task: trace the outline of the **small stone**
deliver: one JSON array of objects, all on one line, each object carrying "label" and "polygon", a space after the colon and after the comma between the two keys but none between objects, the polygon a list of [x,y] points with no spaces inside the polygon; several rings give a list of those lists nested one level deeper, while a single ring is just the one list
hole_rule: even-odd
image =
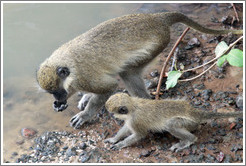
[{"label": "small stone", "polygon": [[61,149],[66,150],[68,149],[68,146],[65,146]]},{"label": "small stone", "polygon": [[140,155],[139,158],[143,157],[141,156],[146,157],[150,156],[151,152],[152,151],[147,150],[143,150]]},{"label": "small stone", "polygon": [[198,38],[193,38],[188,42],[188,46],[185,47],[186,50],[189,50],[195,47],[199,47],[200,45],[200,40],[199,42]]},{"label": "small stone", "polygon": [[76,148],[74,147],[67,149],[66,154],[68,157],[74,156],[77,155]]},{"label": "small stone", "polygon": [[150,75],[152,77],[157,77],[159,75],[158,70],[155,70],[151,72]]},{"label": "small stone", "polygon": [[19,154],[17,152],[13,152],[12,155],[13,156],[17,156]]},{"label": "small stone", "polygon": [[223,152],[219,152],[221,153],[217,156],[217,160],[220,162],[222,162],[224,158],[224,153]]},{"label": "small stone", "polygon": [[25,138],[29,139],[34,137],[37,132],[37,131],[31,128],[22,128],[21,131],[21,135]]},{"label": "small stone", "polygon": [[83,144],[82,142],[79,146],[80,149],[85,150],[87,148],[87,144],[83,142]]},{"label": "small stone", "polygon": [[221,18],[221,22],[226,25],[231,25],[233,20],[234,19],[230,16],[225,16]]},{"label": "small stone", "polygon": [[221,129],[217,130],[217,133],[221,136],[225,136],[226,134],[226,130],[224,129]]},{"label": "small stone", "polygon": [[85,155],[81,157],[80,160],[83,164],[84,163],[90,160],[90,156],[86,155]]},{"label": "small stone", "polygon": [[237,95],[236,102],[236,106],[241,110],[243,110],[243,96],[239,95],[238,97]]},{"label": "small stone", "polygon": [[17,145],[21,145],[26,141],[22,140],[17,140],[16,143]]}]

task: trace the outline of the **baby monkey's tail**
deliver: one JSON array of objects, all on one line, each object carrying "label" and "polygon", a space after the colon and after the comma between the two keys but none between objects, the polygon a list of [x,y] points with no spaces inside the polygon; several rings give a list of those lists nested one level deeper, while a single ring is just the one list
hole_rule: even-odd
[{"label": "baby monkey's tail", "polygon": [[238,117],[243,117],[243,111],[239,111],[227,113],[211,112],[204,112],[203,110],[203,114],[202,117],[204,120],[211,119],[218,119],[223,118]]}]

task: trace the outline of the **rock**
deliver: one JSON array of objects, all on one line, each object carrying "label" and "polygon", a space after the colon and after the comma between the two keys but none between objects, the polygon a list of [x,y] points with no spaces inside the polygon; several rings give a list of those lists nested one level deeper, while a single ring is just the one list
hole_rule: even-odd
[{"label": "rock", "polygon": [[243,97],[244,96],[240,95],[236,97],[236,106],[241,110],[243,110]]},{"label": "rock", "polygon": [[79,146],[80,149],[85,150],[87,148],[87,144],[83,142],[83,144],[82,142]]},{"label": "rock", "polygon": [[221,129],[217,130],[217,133],[221,136],[225,136],[226,134],[226,130],[224,129]]},{"label": "rock", "polygon": [[13,156],[17,156],[19,154],[17,152],[13,152],[12,155]]},{"label": "rock", "polygon": [[209,99],[212,93],[212,90],[210,89],[205,89],[207,90],[203,90],[201,93],[201,95],[205,100],[209,100]]},{"label": "rock", "polygon": [[159,75],[158,70],[155,70],[151,72],[150,75],[152,77],[157,77]]},{"label": "rock", "polygon": [[61,149],[66,150],[68,149],[68,146],[65,146]]},{"label": "rock", "polygon": [[80,161],[83,163],[84,163],[90,160],[90,155],[89,157],[86,153],[86,155],[80,157]]},{"label": "rock", "polygon": [[141,155],[140,153],[139,158],[143,157],[147,157],[150,156],[150,155],[152,151],[148,150],[142,150]]},{"label": "rock", "polygon": [[219,152],[221,153],[217,156],[217,160],[220,162],[222,162],[224,158],[224,153],[223,152]]},{"label": "rock", "polygon": [[22,128],[21,131],[21,135],[25,138],[29,139],[34,137],[36,135],[37,131],[31,128]]},{"label": "rock", "polygon": [[147,89],[151,89],[157,87],[159,79],[160,78],[156,77],[155,78],[148,80],[145,81],[145,86],[146,84]]},{"label": "rock", "polygon": [[16,143],[17,145],[21,145],[25,142],[22,138],[21,140],[17,140]]},{"label": "rock", "polygon": [[221,18],[221,22],[226,25],[232,25],[233,21],[232,23],[233,19],[231,16],[225,16]]},{"label": "rock", "polygon": [[66,154],[68,157],[75,156],[77,155],[76,148],[77,147],[74,147],[67,149]]},{"label": "rock", "polygon": [[185,47],[186,50],[189,50],[195,47],[199,47],[200,46],[200,42],[197,38],[193,38],[188,42],[188,46]]}]

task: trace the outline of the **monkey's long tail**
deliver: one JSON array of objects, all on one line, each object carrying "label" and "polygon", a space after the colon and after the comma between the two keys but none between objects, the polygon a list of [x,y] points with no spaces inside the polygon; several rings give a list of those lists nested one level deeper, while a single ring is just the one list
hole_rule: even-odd
[{"label": "monkey's long tail", "polygon": [[218,119],[223,118],[238,117],[243,117],[243,111],[239,111],[227,113],[211,112],[205,112],[203,111],[202,115],[202,119],[206,120],[209,119]]},{"label": "monkey's long tail", "polygon": [[226,34],[232,32],[230,33],[237,34],[243,34],[243,30],[217,30],[206,28],[203,26],[194,21],[183,14],[182,13],[174,12],[168,12],[166,13],[162,13],[160,14],[164,16],[161,18],[165,19],[165,22],[170,25],[171,25],[175,23],[179,22],[183,23],[192,28],[201,32],[209,34]]}]

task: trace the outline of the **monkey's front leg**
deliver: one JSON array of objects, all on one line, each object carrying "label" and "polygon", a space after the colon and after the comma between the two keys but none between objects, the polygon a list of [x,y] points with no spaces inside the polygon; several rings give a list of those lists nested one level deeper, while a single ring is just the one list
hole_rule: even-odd
[{"label": "monkey's front leg", "polygon": [[111,149],[122,149],[122,148],[130,146],[136,143],[144,137],[145,136],[141,135],[135,133],[131,135],[122,141],[112,146]]},{"label": "monkey's front leg", "polygon": [[81,99],[78,103],[78,107],[77,105],[78,109],[80,109],[81,111],[84,110],[88,103],[90,99],[93,95],[92,93],[87,93],[89,94],[84,94]]},{"label": "monkey's front leg", "polygon": [[121,139],[129,135],[130,134],[130,130],[128,128],[126,124],[124,124],[124,125],[118,132],[115,136],[116,137],[109,138],[103,141],[106,143],[106,142],[113,143],[113,144],[117,142]]},{"label": "monkey's front leg", "polygon": [[76,129],[80,128],[84,123],[90,121],[97,113],[104,104],[108,98],[112,93],[109,93],[105,94],[92,94],[92,95],[84,111],[82,111],[77,114],[71,118],[70,122],[70,126],[75,128]]}]

